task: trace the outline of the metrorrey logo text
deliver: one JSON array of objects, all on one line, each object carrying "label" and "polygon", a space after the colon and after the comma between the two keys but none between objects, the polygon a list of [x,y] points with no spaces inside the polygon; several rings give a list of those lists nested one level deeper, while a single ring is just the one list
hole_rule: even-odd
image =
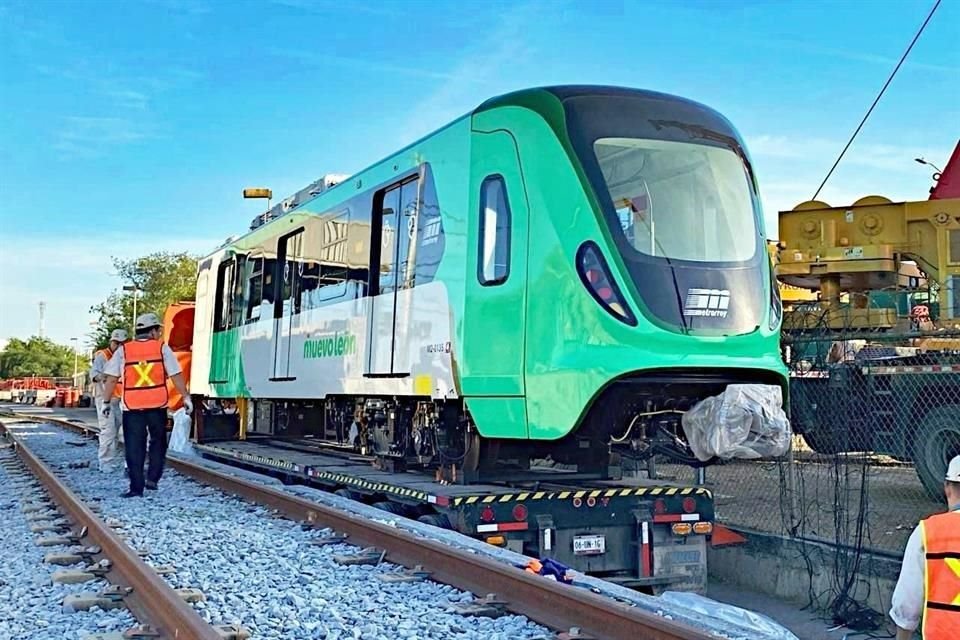
[{"label": "metrorrey logo text", "polygon": [[305,359],[310,358],[315,358],[334,357],[355,354],[356,346],[355,336],[348,332],[340,333],[338,332],[332,335],[321,336],[311,339],[307,339],[304,344],[303,356]]}]

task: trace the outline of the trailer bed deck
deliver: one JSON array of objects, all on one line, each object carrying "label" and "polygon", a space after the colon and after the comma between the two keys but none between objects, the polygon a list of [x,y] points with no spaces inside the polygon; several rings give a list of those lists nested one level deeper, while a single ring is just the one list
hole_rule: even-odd
[{"label": "trailer bed deck", "polygon": [[569,499],[573,497],[690,496],[713,497],[707,488],[638,478],[603,481],[580,481],[565,477],[566,472],[542,469],[542,480],[525,482],[511,486],[500,484],[442,484],[425,471],[390,472],[374,468],[370,458],[336,452],[307,451],[305,447],[289,448],[288,444],[265,438],[194,444],[194,448],[205,457],[247,465],[275,473],[282,473],[291,479],[313,484],[341,485],[347,488],[391,494],[395,498],[412,502],[424,501],[442,506],[495,501]]}]

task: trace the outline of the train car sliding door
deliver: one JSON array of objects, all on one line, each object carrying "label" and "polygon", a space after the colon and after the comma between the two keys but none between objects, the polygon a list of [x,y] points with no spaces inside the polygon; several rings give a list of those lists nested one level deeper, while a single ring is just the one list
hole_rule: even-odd
[{"label": "train car sliding door", "polygon": [[301,229],[278,239],[278,248],[277,267],[278,273],[274,309],[274,357],[272,381],[290,381],[295,379],[290,372],[290,357],[292,345],[292,336],[295,323],[295,315],[300,311],[295,307],[300,298],[301,274],[304,264],[304,231]]},{"label": "train car sliding door", "polygon": [[367,362],[367,376],[374,376],[404,377],[410,373],[405,350],[406,328],[404,320],[407,316],[405,309],[410,303],[410,290],[413,286],[412,267],[409,263],[411,240],[416,231],[420,182],[419,176],[384,191],[379,213],[375,212],[375,235],[372,250],[374,262],[379,257],[380,268],[371,273],[376,292],[371,299],[371,306]]}]

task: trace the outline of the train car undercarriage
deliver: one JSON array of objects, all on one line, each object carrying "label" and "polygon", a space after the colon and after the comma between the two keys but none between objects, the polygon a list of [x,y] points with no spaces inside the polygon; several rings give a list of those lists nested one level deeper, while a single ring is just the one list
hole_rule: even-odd
[{"label": "train car undercarriage", "polygon": [[[546,467],[564,472],[569,479],[614,480],[621,478],[623,461],[643,462],[656,456],[697,468],[715,463],[715,458],[704,460],[694,455],[683,427],[683,416],[706,398],[717,396],[730,384],[755,383],[757,378],[753,372],[678,374],[662,372],[653,375],[633,376],[616,380],[600,393],[574,431],[559,440],[497,439],[482,437],[461,400],[436,401],[424,398],[336,396],[310,400],[266,399],[250,401],[244,434],[296,441],[302,445],[337,449],[373,459],[376,467],[393,473],[414,469],[433,469],[438,481],[460,484],[532,480]],[[211,426],[201,430],[205,439],[237,436],[214,426],[236,422],[219,412],[219,400],[207,401],[204,419]]]}]

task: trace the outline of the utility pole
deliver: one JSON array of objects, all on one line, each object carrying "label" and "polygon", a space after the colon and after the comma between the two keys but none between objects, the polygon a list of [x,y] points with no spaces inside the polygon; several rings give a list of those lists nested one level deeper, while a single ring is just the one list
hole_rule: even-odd
[{"label": "utility pole", "polygon": [[45,311],[46,305],[45,301],[40,301],[38,307],[39,305],[39,327],[38,338],[44,338],[45,328]]},{"label": "utility pole", "polygon": [[125,291],[131,291],[133,298],[133,305],[132,320],[131,327],[135,334],[135,329],[137,314],[137,305],[138,295],[140,291],[137,285],[133,284],[134,285],[125,285],[121,288]]},{"label": "utility pole", "polygon": [[78,353],[77,349],[78,343],[78,337],[74,337],[69,339],[73,343],[74,357],[73,380],[73,384],[76,385],[76,383],[78,372]]}]

